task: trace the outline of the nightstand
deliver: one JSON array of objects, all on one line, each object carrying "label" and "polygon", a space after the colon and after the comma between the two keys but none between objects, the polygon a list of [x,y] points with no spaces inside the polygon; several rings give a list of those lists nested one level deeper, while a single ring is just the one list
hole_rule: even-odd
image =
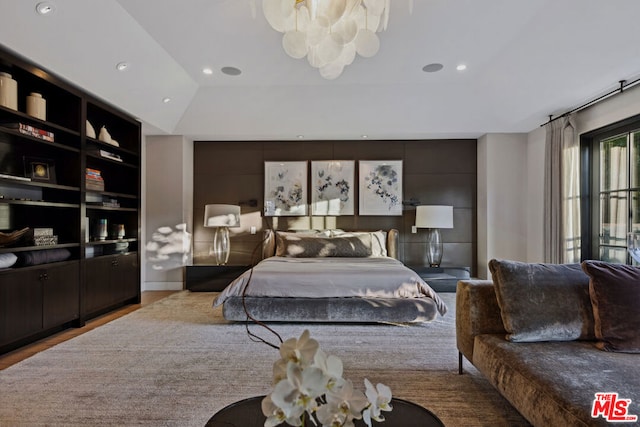
[{"label": "nightstand", "polygon": [[208,292],[221,291],[231,282],[251,267],[247,265],[192,265],[186,267],[185,281],[186,285],[186,289],[195,292]]},{"label": "nightstand", "polygon": [[455,292],[458,280],[470,279],[470,267],[444,266],[446,267],[434,267],[411,265],[406,266],[413,270],[436,292]]}]

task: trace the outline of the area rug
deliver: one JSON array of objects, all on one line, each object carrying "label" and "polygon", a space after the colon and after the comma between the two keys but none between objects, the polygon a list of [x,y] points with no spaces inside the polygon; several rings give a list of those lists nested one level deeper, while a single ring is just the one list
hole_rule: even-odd
[{"label": "area rug", "polygon": [[[203,426],[216,411],[238,400],[270,392],[273,362],[278,358],[277,350],[248,338],[244,325],[229,323],[222,318],[221,310],[210,307],[215,293],[193,293],[184,290],[38,354],[0,372],[0,426]],[[442,293],[449,308],[447,315],[420,326],[380,324],[272,324],[273,328],[284,338],[297,337],[306,329],[319,341],[322,349],[341,358],[345,369],[344,376],[363,389],[364,378],[390,385],[394,396],[415,402],[431,410],[448,426],[528,426],[526,422],[469,363],[465,363],[466,373],[458,376],[455,340],[455,293]],[[272,341],[272,336],[257,326],[251,330]]]}]

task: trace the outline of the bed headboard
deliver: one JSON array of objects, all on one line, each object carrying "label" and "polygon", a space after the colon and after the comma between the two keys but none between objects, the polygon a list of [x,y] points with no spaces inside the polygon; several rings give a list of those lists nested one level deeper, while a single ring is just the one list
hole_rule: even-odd
[{"label": "bed headboard", "polygon": [[[263,259],[274,256],[276,253],[276,230],[268,229],[265,232],[262,248],[262,253]],[[391,229],[383,233],[386,235],[386,248],[387,256],[398,259],[399,233],[397,229]]]}]

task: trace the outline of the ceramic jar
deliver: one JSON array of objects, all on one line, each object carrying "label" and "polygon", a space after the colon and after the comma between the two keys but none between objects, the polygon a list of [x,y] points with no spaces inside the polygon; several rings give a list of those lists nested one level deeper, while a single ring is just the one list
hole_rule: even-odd
[{"label": "ceramic jar", "polygon": [[12,75],[5,72],[0,72],[0,105],[10,109],[17,110],[17,98],[18,94],[17,87],[17,83],[12,77]]},{"label": "ceramic jar", "polygon": [[26,113],[31,116],[42,120],[46,120],[46,101],[40,93],[33,92],[26,98]]}]

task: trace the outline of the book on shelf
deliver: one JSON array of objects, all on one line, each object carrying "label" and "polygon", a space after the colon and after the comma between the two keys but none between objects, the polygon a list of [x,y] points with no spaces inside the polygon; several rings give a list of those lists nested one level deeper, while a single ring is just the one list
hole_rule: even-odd
[{"label": "book on shelf", "polygon": [[85,186],[87,191],[96,191],[100,192],[104,191],[104,182],[94,182],[91,180],[86,180]]},{"label": "book on shelf", "polygon": [[91,177],[97,179],[102,179],[101,175],[101,171],[96,169],[90,168],[86,168],[86,172],[85,173],[87,177]]},{"label": "book on shelf", "polygon": [[6,123],[1,125],[4,127],[10,129],[14,129],[23,134],[50,142],[54,142],[55,136],[53,132],[47,131],[37,128],[33,126],[22,123]]},{"label": "book on shelf", "polygon": [[99,150],[99,155],[102,157],[110,159],[116,161],[121,162],[123,161],[121,157],[117,154],[104,150]]}]

